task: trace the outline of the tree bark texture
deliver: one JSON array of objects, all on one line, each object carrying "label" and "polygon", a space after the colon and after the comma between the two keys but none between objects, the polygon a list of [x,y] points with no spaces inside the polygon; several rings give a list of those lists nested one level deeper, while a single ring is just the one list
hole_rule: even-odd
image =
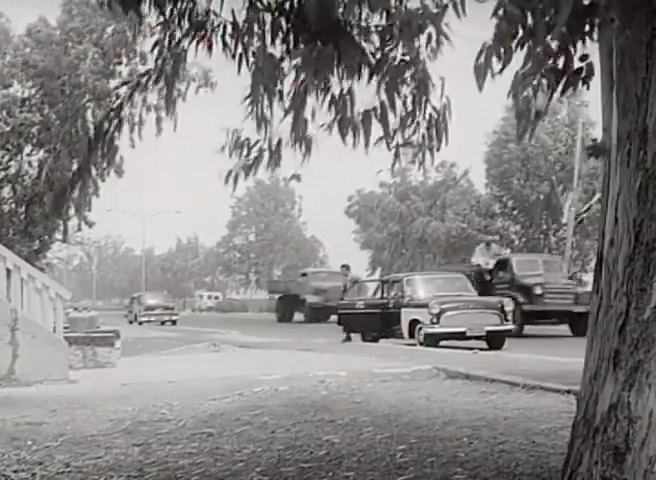
[{"label": "tree bark texture", "polygon": [[604,173],[602,221],[585,364],[577,410],[563,472],[563,479],[620,479],[635,480],[656,478],[656,148],[656,8],[651,1],[615,0],[608,3],[600,29],[600,59],[602,90],[603,137],[607,150],[604,161]]}]

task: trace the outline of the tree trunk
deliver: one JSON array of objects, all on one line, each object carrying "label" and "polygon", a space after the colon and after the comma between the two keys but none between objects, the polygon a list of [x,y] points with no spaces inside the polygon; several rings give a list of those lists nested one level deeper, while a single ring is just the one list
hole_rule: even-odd
[{"label": "tree trunk", "polygon": [[646,479],[656,477],[656,122],[656,12],[649,1],[617,0],[611,6],[613,23],[604,18],[600,31],[600,59],[602,79],[603,138],[608,150],[605,157],[602,222],[596,268],[593,304],[581,391],[563,472],[563,479]]}]

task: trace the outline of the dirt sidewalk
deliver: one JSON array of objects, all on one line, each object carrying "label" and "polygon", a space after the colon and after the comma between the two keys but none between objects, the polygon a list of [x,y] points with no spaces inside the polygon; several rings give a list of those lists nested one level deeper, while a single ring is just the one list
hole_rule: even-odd
[{"label": "dirt sidewalk", "polygon": [[541,392],[528,392],[506,386],[449,380],[431,371],[383,375],[354,371],[326,378],[293,376],[256,383],[233,378],[230,385],[198,380],[146,388],[129,387],[131,395],[106,402],[87,394],[73,402],[63,396],[46,398],[51,413],[39,419],[36,410],[21,415],[18,410],[0,421],[0,464],[0,478],[83,479],[265,479],[288,480],[345,479],[397,480],[422,479],[557,479],[575,406],[573,397]]}]

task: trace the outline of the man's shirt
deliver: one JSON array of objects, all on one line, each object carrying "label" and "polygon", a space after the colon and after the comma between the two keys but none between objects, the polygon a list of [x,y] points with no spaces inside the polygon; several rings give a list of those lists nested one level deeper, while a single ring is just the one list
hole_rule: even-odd
[{"label": "man's shirt", "polygon": [[504,255],[504,249],[493,243],[488,247],[484,243],[477,246],[471,259],[471,263],[475,265],[480,265],[487,268],[491,268],[490,264],[494,262],[498,257]]},{"label": "man's shirt", "polygon": [[344,276],[343,293],[345,293],[355,284],[360,281],[359,277],[353,274],[349,274]]}]

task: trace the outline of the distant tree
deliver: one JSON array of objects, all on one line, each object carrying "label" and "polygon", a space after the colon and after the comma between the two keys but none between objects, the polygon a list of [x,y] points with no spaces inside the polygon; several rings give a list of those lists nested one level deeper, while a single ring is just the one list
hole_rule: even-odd
[{"label": "distant tree", "polygon": [[323,245],[319,239],[306,233],[306,227],[301,217],[301,206],[299,198],[291,184],[274,176],[267,180],[257,179],[232,205],[230,218],[227,224],[227,232],[218,244],[218,261],[221,274],[228,278],[240,278],[245,287],[254,281],[256,285],[263,286],[267,279],[277,275],[296,275],[301,268],[324,265],[326,259]]},{"label": "distant tree", "polygon": [[345,213],[356,224],[355,237],[361,248],[369,252],[369,267],[372,272],[380,268],[385,273],[431,269],[442,264],[464,262],[468,260],[481,235],[492,228],[491,221],[484,217],[486,205],[482,194],[476,190],[467,172],[459,172],[454,163],[440,162],[435,169],[423,174],[417,174],[403,168],[394,172],[391,181],[381,181],[377,190],[366,191],[360,190],[349,198]]},{"label": "distant tree", "polygon": [[109,235],[94,239],[79,234],[70,238],[68,243],[60,245],[50,256],[51,262],[49,273],[71,291],[76,299],[92,299],[95,295],[97,300],[113,300],[119,298],[125,298],[140,289],[141,255],[125,244],[124,240],[119,237]]},{"label": "distant tree", "polygon": [[158,272],[150,279],[149,284],[154,288],[166,291],[178,298],[185,298],[191,296],[195,289],[203,287],[212,281],[212,277],[216,269],[215,252],[203,245],[196,234],[185,239],[177,238],[175,246],[162,254],[155,257],[153,269]]},{"label": "distant tree", "polygon": [[[528,141],[519,141],[516,134],[517,124],[514,112],[510,106],[493,132],[485,156],[487,194],[499,218],[511,228],[511,247],[522,251],[558,253],[562,254],[566,230],[566,210],[572,189],[574,162],[579,120],[583,121],[584,146],[591,140],[592,123],[587,113],[587,104],[577,96],[571,96],[553,104],[551,109],[537,128],[533,137]],[[579,209],[600,192],[601,184],[600,163],[595,159],[589,159],[583,150],[580,175]],[[579,257],[587,251],[589,256],[594,256],[596,252],[594,246],[598,234],[598,211],[593,210],[597,215],[590,215],[576,230]]]},{"label": "distant tree", "polygon": [[[54,24],[42,17],[28,25],[23,34],[10,36],[6,21],[0,18],[0,173],[0,242],[36,265],[41,261],[59,232],[67,233],[68,222],[74,219],[88,225],[87,214],[102,182],[112,175],[121,175],[124,170],[118,142],[123,132],[131,138],[139,134],[150,111],[159,126],[172,97],[182,98],[189,84],[187,80],[168,91],[168,96],[154,92],[140,97],[140,102],[123,111],[124,117],[110,126],[100,123],[117,114],[115,102],[121,95],[121,82],[138,75],[148,62],[147,47],[142,45],[148,31],[137,32],[135,19],[103,8],[94,0],[63,0],[59,17]],[[92,155],[87,155],[90,139],[103,137]],[[189,79],[188,67],[180,67],[182,76]]]}]

